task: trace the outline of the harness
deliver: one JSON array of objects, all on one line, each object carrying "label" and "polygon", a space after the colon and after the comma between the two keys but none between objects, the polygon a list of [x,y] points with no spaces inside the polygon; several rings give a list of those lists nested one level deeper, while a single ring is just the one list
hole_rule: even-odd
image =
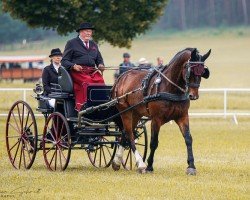
[{"label": "harness", "polygon": [[[189,100],[188,89],[190,87],[198,87],[201,85],[198,83],[189,83],[190,76],[191,72],[197,77],[202,75],[204,71],[204,62],[199,61],[197,62],[192,62],[188,61],[185,66],[186,70],[186,76],[185,74],[186,82],[185,89],[184,89],[175,83],[164,74],[163,72],[165,69],[168,70],[172,68],[167,65],[163,67],[158,68],[153,66],[150,68],[145,68],[149,71],[142,81],[141,87],[138,88],[122,95],[117,97],[117,86],[115,92],[115,98],[108,102],[97,106],[88,108],[78,113],[79,123],[78,125],[80,126],[80,120],[84,114],[88,114],[100,109],[105,108],[116,105],[121,99],[127,98],[128,95],[135,93],[142,90],[144,96],[143,100],[134,105],[127,108],[121,112],[111,117],[100,122],[108,121],[109,120],[140,105],[146,104],[146,108],[149,115],[150,115],[148,105],[149,102],[156,101],[161,101],[180,102]],[[162,80],[162,78],[166,79],[168,82],[180,90],[184,94],[175,94],[167,92],[158,92],[158,89]],[[156,93],[148,96],[155,84],[156,88]],[[156,73],[157,75],[152,85],[149,89],[150,82]],[[144,70],[140,68],[134,68],[130,70]],[[130,69],[123,74],[128,73]],[[121,75],[116,82],[121,78]]]}]

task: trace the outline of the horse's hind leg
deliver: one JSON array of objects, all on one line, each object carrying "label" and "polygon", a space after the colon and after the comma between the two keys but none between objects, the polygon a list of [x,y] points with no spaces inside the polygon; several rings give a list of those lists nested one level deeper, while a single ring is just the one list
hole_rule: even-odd
[{"label": "horse's hind leg", "polygon": [[185,140],[186,145],[187,149],[187,155],[188,153],[187,159],[188,167],[186,171],[187,175],[196,175],[196,169],[194,164],[194,160],[192,146],[192,137],[190,133],[189,124],[189,120],[188,116],[186,116],[180,119],[176,120],[176,122],[178,125],[182,133]]},{"label": "horse's hind leg", "polygon": [[154,153],[158,146],[158,137],[160,129],[160,125],[161,126],[157,121],[153,119],[151,123],[151,132],[150,149],[150,154],[147,160],[148,164],[147,168],[146,169],[147,172],[153,172]]}]

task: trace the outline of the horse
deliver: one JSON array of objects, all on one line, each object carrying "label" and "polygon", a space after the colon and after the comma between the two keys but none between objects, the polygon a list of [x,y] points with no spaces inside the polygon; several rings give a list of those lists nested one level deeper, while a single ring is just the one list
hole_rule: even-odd
[{"label": "horse", "polygon": [[[186,170],[186,174],[191,175],[196,175],[196,168],[194,163],[194,159],[192,147],[192,138],[189,127],[189,116],[188,111],[190,104],[190,100],[197,100],[199,97],[199,89],[202,76],[203,77],[208,79],[210,73],[207,67],[205,67],[204,63],[211,53],[211,48],[205,55],[200,55],[198,50],[195,48],[186,48],[175,55],[168,65],[158,68],[153,66],[153,70],[146,70],[132,69],[126,72],[116,80],[111,91],[111,95],[112,99],[122,96],[125,96],[117,102],[116,107],[121,114],[122,123],[120,123],[119,128],[123,130],[123,134],[125,134],[118,148],[112,163],[112,168],[119,171],[124,150],[123,144],[124,140],[128,140],[130,142],[130,146],[134,154],[138,171],[142,173],[149,172],[153,172],[154,154],[158,146],[158,137],[161,126],[172,120],[176,122],[184,138],[187,149],[187,162],[188,166]],[[151,119],[151,129],[150,152],[149,156],[147,160],[147,166],[143,161],[142,157],[136,149],[133,131],[139,120],[144,116]],[[126,108],[128,111],[122,113]],[[133,109],[127,109],[133,106]]]}]

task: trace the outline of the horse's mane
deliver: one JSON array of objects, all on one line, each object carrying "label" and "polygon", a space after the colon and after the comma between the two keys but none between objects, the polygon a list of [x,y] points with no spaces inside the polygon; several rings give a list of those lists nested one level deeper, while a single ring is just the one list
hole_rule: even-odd
[{"label": "horse's mane", "polygon": [[175,62],[177,59],[178,58],[186,51],[191,51],[191,52],[195,49],[193,48],[189,48],[191,47],[187,48],[178,52],[179,53],[175,53],[177,54],[169,61],[168,66]]}]

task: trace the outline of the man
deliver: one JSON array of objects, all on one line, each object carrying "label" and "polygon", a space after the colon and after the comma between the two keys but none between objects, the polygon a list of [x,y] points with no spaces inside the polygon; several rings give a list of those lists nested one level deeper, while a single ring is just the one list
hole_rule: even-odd
[{"label": "man", "polygon": [[94,28],[91,23],[87,22],[83,22],[80,26],[76,31],[79,35],[75,38],[68,41],[65,47],[62,60],[62,66],[66,68],[69,71],[73,81],[74,87],[74,91],[76,103],[76,108],[79,112],[87,99],[87,86],[92,83],[97,83],[104,84],[104,80],[102,76],[102,72],[104,71],[104,64],[103,59],[96,43],[92,40],[91,40]]},{"label": "man", "polygon": [[[51,83],[58,84],[58,70],[61,65],[60,63],[62,58],[62,53],[60,49],[58,48],[51,50],[51,54],[49,56],[51,59],[51,64],[47,66],[43,69],[42,78],[43,85],[44,89],[44,94],[47,95],[51,93]],[[52,107],[54,107],[55,103],[55,99],[50,99],[49,101],[49,105]]]},{"label": "man", "polygon": [[114,77],[115,75],[115,79],[116,79],[122,74],[133,67],[135,67],[135,65],[134,64],[130,62],[130,54],[128,53],[124,53],[123,56],[123,61],[119,66],[119,70],[116,71]]}]

